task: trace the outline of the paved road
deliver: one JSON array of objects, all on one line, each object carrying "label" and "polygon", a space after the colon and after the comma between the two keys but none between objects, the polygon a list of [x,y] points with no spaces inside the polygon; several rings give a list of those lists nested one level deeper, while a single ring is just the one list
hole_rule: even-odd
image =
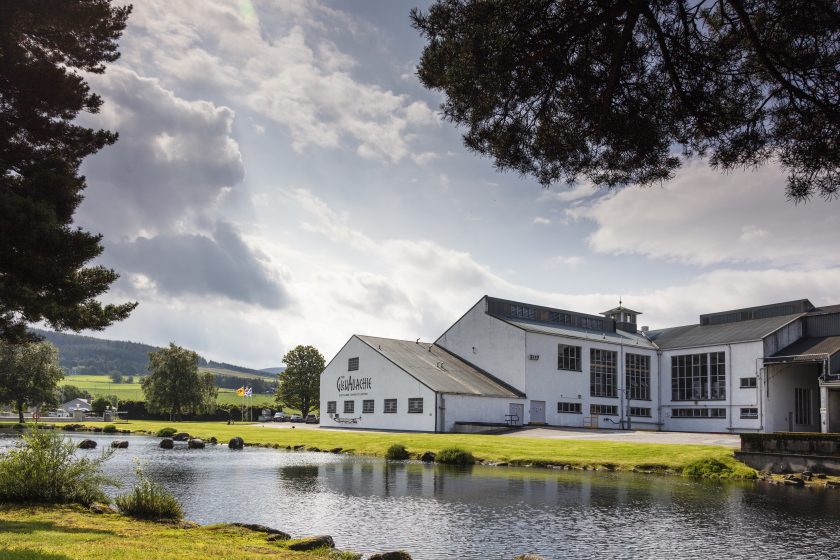
[{"label": "paved road", "polygon": [[732,447],[740,447],[740,439],[738,435],[730,434],[671,432],[637,431],[592,429],[561,428],[557,427],[528,427],[505,434],[501,437],[514,437],[560,439],[597,440],[627,442],[650,443],[679,444],[718,445]]},{"label": "paved road", "polygon": [[[716,445],[726,446],[736,448],[740,446],[739,435],[675,432],[631,431],[596,429],[585,429],[550,427],[526,427],[518,430],[502,434],[499,437],[514,437],[556,439],[598,440],[609,441],[648,443],[681,444]],[[321,428],[316,424],[299,424],[267,422],[260,424],[266,428],[277,429],[301,429],[308,430]],[[344,429],[348,431],[373,432],[376,430]]]}]

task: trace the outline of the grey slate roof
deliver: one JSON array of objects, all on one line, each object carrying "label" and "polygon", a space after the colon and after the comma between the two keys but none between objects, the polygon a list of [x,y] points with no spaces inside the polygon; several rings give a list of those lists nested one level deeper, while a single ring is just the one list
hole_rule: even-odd
[{"label": "grey slate roof", "polygon": [[831,336],[827,337],[808,337],[802,338],[775,353],[772,357],[782,357],[801,356],[811,354],[827,354],[832,355],[840,352],[840,336]]},{"label": "grey slate roof", "polygon": [[663,329],[649,332],[648,336],[660,349],[669,349],[757,341],[761,339],[804,314],[787,315],[712,325],[692,325]]},{"label": "grey slate roof", "polygon": [[488,373],[458,357],[438,345],[429,343],[399,340],[359,335],[357,337],[397,366],[432,390],[439,393],[512,398],[520,398],[526,396],[523,392],[495,378]]},{"label": "grey slate roof", "polygon": [[619,344],[631,344],[647,348],[656,348],[648,339],[641,335],[618,330],[614,332],[603,332],[562,325],[551,325],[541,322],[534,322],[526,320],[506,318],[495,315],[490,316],[520,328],[526,331],[557,336],[609,342]]}]

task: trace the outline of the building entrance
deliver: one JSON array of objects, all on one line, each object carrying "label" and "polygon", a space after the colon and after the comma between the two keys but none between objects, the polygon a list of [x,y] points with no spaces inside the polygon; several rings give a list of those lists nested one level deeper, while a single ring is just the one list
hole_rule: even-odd
[{"label": "building entrance", "polygon": [[545,401],[536,401],[532,400],[530,403],[530,423],[545,423]]}]

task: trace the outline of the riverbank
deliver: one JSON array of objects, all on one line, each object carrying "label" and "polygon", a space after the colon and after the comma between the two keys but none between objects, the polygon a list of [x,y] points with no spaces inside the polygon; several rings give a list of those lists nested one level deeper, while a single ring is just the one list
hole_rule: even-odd
[{"label": "riverbank", "polygon": [[[393,433],[369,433],[332,430],[275,430],[256,424],[229,425],[223,422],[187,422],[129,421],[118,425],[119,429],[145,434],[154,434],[163,427],[172,427],[182,432],[207,440],[213,437],[225,443],[234,437],[242,437],[247,444],[274,448],[314,450],[383,457],[392,444],[403,444],[414,459],[428,452],[437,453],[444,448],[456,446],[472,452],[476,459],[486,464],[501,465],[648,472],[667,474],[683,474],[686,468],[696,465],[720,464],[725,466],[724,472],[718,473],[701,469],[700,475],[710,477],[753,479],[758,475],[755,470],[736,460],[732,448],[706,445],[632,443],[582,440],[559,440],[528,438],[507,438],[491,435],[467,434]],[[102,424],[88,424],[93,428]]]},{"label": "riverbank", "polygon": [[73,505],[51,506],[24,506],[2,505],[0,509],[0,556],[5,560],[71,560],[81,558],[89,560],[135,560],[139,558],[153,558],[157,560],[204,560],[208,558],[221,558],[233,560],[249,560],[269,558],[283,560],[312,560],[317,559],[348,560],[359,556],[324,548],[306,553],[288,549],[296,540],[270,542],[268,533],[232,525],[193,526],[189,523],[168,524],[137,520],[114,513],[95,514],[88,508]]}]

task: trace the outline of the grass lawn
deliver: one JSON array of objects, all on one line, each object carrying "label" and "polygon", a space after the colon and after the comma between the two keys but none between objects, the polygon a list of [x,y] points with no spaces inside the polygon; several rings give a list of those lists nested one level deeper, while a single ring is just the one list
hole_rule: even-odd
[{"label": "grass lawn", "polygon": [[426,451],[438,452],[445,447],[457,446],[471,451],[477,459],[535,466],[563,465],[599,467],[621,470],[653,470],[679,473],[689,464],[706,459],[718,460],[731,468],[736,478],[755,478],[755,471],[734,459],[733,449],[721,446],[635,443],[552,439],[511,438],[492,435],[462,434],[371,433],[323,429],[274,429],[255,424],[228,425],[223,422],[191,422],[131,421],[118,425],[122,429],[154,433],[162,427],[170,426],[202,438],[214,436],[223,443],[236,436],[242,437],[247,443],[281,447],[301,445],[327,450],[339,447],[348,453],[377,456],[383,456],[390,445],[397,443],[404,444],[415,457]]},{"label": "grass lawn", "polygon": [[144,559],[167,560],[203,560],[211,558],[237,560],[273,558],[283,560],[308,560],[329,557],[329,551],[297,552],[286,549],[284,543],[271,543],[266,541],[266,534],[228,525],[215,525],[192,528],[184,528],[132,519],[116,514],[94,514],[79,506],[16,506],[2,505],[0,509],[0,558],[7,560],[131,560]]},{"label": "grass lawn", "polygon": [[[89,392],[94,396],[101,395],[116,395],[118,399],[140,401],[145,399],[139,382],[140,376],[134,376],[135,383],[113,383],[109,375],[68,375],[61,381],[61,385],[73,385]],[[242,405],[242,397],[237,396],[234,389],[228,389],[220,388],[217,401],[221,405],[229,404]],[[255,406],[273,407],[274,400],[273,395],[254,395],[251,403]],[[247,380],[243,380],[244,385]]]}]

